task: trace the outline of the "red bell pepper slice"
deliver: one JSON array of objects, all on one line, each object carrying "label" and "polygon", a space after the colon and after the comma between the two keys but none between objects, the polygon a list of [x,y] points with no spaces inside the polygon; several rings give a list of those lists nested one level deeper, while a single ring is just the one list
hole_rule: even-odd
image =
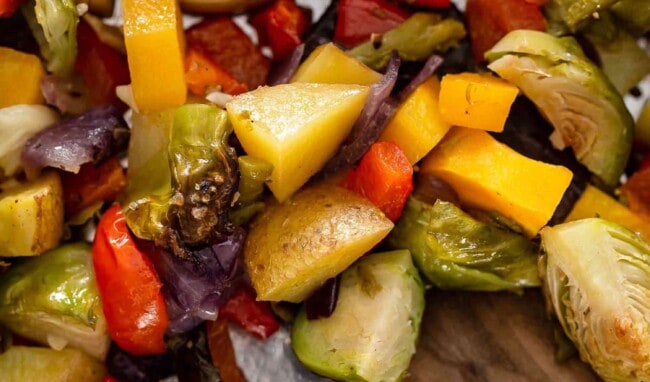
[{"label": "red bell pepper slice", "polygon": [[365,197],[382,210],[387,217],[393,221],[398,220],[401,214],[407,199],[413,189],[413,169],[408,159],[400,147],[393,142],[378,142],[372,145],[362,159],[358,167],[347,176],[344,182],[345,187]]},{"label": "red bell pepper slice", "polygon": [[189,48],[185,60],[186,73],[185,77],[189,90],[193,93],[199,96],[205,96],[206,92],[209,88],[213,88],[220,87],[222,92],[233,95],[240,94],[247,91],[248,87],[236,79],[210,57],[204,53],[195,48]]},{"label": "red bell pepper slice", "polygon": [[248,288],[240,288],[231,298],[231,299],[222,306],[219,311],[219,316],[227,319],[235,323],[248,332],[261,339],[265,339],[269,337],[279,329],[279,323],[274,317],[268,302],[257,301],[254,292]]},{"label": "red bell pepper slice", "polygon": [[303,42],[301,37],[308,25],[307,17],[305,13],[301,8],[297,6],[294,0],[277,0],[271,5],[252,17],[250,22],[256,30],[261,44],[270,46],[273,53],[274,60],[280,60],[284,58]]},{"label": "red bell pepper slice", "polygon": [[0,0],[0,16],[1,18],[10,17],[13,15],[18,8],[25,0]]},{"label": "red bell pepper slice", "polygon": [[78,51],[75,63],[75,69],[81,76],[88,87],[91,100],[95,105],[111,104],[124,111],[128,108],[116,95],[115,90],[117,86],[130,83],[130,77],[127,60],[123,54],[101,41],[97,34],[87,22],[81,19],[78,25],[77,32]]},{"label": "red bell pepper slice", "polygon": [[126,177],[118,159],[113,156],[98,166],[91,163],[85,164],[81,166],[79,173],[75,174],[68,172],[62,172],[61,177],[64,193],[64,203],[66,216],[70,217],[99,201],[113,201],[124,189],[126,185]]},{"label": "red bell pepper slice", "polygon": [[198,24],[191,27],[185,32],[188,48],[195,48],[207,54],[218,64],[239,81],[246,84],[250,90],[266,83],[270,67],[270,60],[262,54],[261,50],[253,43],[247,34],[228,17],[219,17],[211,19],[207,19]]},{"label": "red bell pepper slice", "polygon": [[168,317],[161,289],[162,285],[149,258],[138,249],[127,227],[125,218],[119,206],[115,204],[105,212],[98,224],[92,251],[92,258],[103,309],[111,338],[124,350],[135,355],[158,354],[165,352],[164,334],[168,324]]},{"label": "red bell pepper slice", "polygon": [[546,31],[546,22],[540,7],[525,0],[468,0],[465,14],[469,29],[473,55],[476,62],[484,62],[484,53],[490,49],[503,37],[512,30],[523,29]]},{"label": "red bell pepper slice", "polygon": [[338,16],[335,31],[334,39],[346,47],[351,47],[369,39],[372,33],[383,33],[397,26],[409,17],[409,13],[402,9],[398,6],[385,0],[340,0],[338,4]]},{"label": "red bell pepper slice", "polygon": [[634,173],[620,189],[621,194],[627,200],[630,210],[638,214],[643,217],[650,219],[650,166],[642,164],[642,167]]}]

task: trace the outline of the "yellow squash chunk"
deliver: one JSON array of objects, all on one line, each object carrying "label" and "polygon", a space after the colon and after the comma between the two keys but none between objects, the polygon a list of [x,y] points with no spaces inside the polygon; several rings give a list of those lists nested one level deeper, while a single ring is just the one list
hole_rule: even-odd
[{"label": "yellow squash chunk", "polygon": [[183,59],[184,55],[184,37],[180,11],[176,0],[123,0],[124,31],[126,48],[134,98],[139,111],[146,112],[158,111],[168,108],[181,105],[185,102],[187,93],[184,71]]},{"label": "yellow squash chunk", "polygon": [[443,117],[449,124],[466,127],[496,132],[502,132],[511,107],[518,93],[518,88],[504,80],[488,75],[484,75],[473,73],[462,73],[460,74],[450,74],[443,77],[441,86],[439,107]]},{"label": "yellow squash chunk", "polygon": [[365,253],[369,251],[389,233],[393,226],[392,222],[376,207],[366,199],[349,190],[335,186],[322,184],[301,190],[285,203],[270,206],[251,226],[244,249],[244,259],[252,283],[260,300],[299,302],[303,300],[326,281],[344,270]]},{"label": "yellow squash chunk", "polygon": [[567,222],[583,219],[597,217],[619,224],[626,228],[639,234],[647,241],[650,241],[650,221],[636,214],[612,197],[593,186],[588,185],[565,220]]},{"label": "yellow squash chunk", "polygon": [[50,172],[43,175],[36,181],[10,187],[0,194],[0,257],[7,256],[31,256],[38,255],[57,246],[62,235],[64,219],[62,186],[58,173]]},{"label": "yellow squash chunk", "polygon": [[40,88],[40,82],[45,73],[39,58],[34,55],[21,52],[8,48],[0,47],[0,108],[22,104],[43,104],[43,98]]},{"label": "yellow squash chunk", "polygon": [[273,171],[268,185],[276,198],[280,201],[284,201],[304,184],[314,174],[318,171],[335,152],[347,135],[362,109],[368,90],[365,86],[354,85],[293,83],[269,87],[262,87],[255,90],[238,96],[227,104],[227,110],[235,132],[244,149],[249,155],[265,160],[273,165]]},{"label": "yellow squash chunk", "polygon": [[424,157],[446,134],[451,126],[442,118],[438,107],[440,87],[438,78],[432,77],[416,88],[412,94],[404,101],[380,137],[379,141],[394,141],[403,150],[410,162],[414,164]]},{"label": "yellow squash chunk", "polygon": [[292,78],[290,82],[330,83],[370,85],[381,79],[381,75],[356,59],[347,54],[332,43],[327,43],[316,48],[304,62],[300,66]]},{"label": "yellow squash chunk", "polygon": [[553,214],[572,178],[572,172],[565,167],[548,164],[530,159],[516,152],[507,146],[497,141],[485,131],[458,127],[454,127],[429,155],[421,163],[421,172],[434,175],[451,185],[464,203],[484,210],[495,211],[519,224],[527,235],[532,237],[546,224]]}]

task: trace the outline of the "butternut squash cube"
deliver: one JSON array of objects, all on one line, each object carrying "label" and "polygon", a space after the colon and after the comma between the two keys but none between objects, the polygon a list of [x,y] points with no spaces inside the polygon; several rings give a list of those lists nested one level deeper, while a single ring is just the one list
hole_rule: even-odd
[{"label": "butternut squash cube", "polygon": [[518,223],[529,237],[533,236],[546,224],[553,214],[572,178],[572,172],[565,167],[548,164],[530,159],[518,153],[507,146],[497,141],[485,131],[458,127],[454,127],[429,155],[422,162],[420,171],[436,176],[451,185],[464,203],[484,210],[495,211]]},{"label": "butternut squash cube", "polygon": [[412,165],[421,159],[441,140],[451,127],[442,117],[438,107],[440,87],[440,82],[436,77],[432,77],[416,88],[412,94],[402,103],[380,137],[379,141],[394,141],[404,152]]},{"label": "butternut squash cube", "polygon": [[382,240],[392,230],[393,224],[380,210],[365,198],[347,189],[329,184],[318,184],[301,190],[284,203],[271,205],[252,223],[244,248],[244,260],[252,283],[260,300],[301,302],[326,281],[343,271]]},{"label": "butternut squash cube", "polygon": [[450,74],[443,77],[441,86],[439,107],[443,117],[449,124],[466,127],[496,132],[502,132],[511,107],[519,91],[517,87],[504,80],[488,75],[484,75],[473,73],[462,73],[460,74]]},{"label": "butternut squash cube", "polygon": [[253,91],[239,95],[229,102],[226,107],[236,135],[247,153],[252,156],[265,160],[273,165],[273,171],[268,186],[279,201],[284,201],[299,188],[326,163],[349,133],[364,104],[369,88],[358,85],[329,84],[294,83],[268,87],[261,87]]},{"label": "butternut squash cube", "polygon": [[124,34],[133,92],[136,104],[140,112],[154,112],[181,105],[185,102],[187,94],[184,65],[184,38],[181,14],[176,0],[123,0]]},{"label": "butternut squash cube", "polygon": [[329,83],[371,85],[380,79],[381,75],[365,65],[353,57],[347,54],[332,43],[328,43],[320,46],[313,51],[310,55],[299,67],[290,82]]},{"label": "butternut squash cube", "polygon": [[626,228],[639,234],[645,241],[650,241],[650,221],[633,212],[618,201],[602,191],[588,184],[584,191],[565,220],[567,222],[583,219],[597,217],[619,224]]},{"label": "butternut squash cube", "polygon": [[0,108],[22,104],[43,104],[43,97],[40,88],[40,82],[45,73],[39,58],[34,55],[21,52],[10,48],[0,47]]}]

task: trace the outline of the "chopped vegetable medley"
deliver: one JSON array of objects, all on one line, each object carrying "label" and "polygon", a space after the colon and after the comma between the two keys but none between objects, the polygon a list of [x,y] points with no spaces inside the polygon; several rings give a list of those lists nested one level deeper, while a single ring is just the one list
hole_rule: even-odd
[{"label": "chopped vegetable medley", "polygon": [[[40,381],[321,381],[324,377],[342,381],[561,380],[649,381],[650,369],[650,0],[0,0],[0,381]],[[473,316],[469,295],[489,296],[496,310],[477,319],[490,330],[466,329]],[[450,313],[449,297],[459,301],[454,323],[439,316]],[[543,311],[544,298],[549,315],[532,320],[530,312]]]}]

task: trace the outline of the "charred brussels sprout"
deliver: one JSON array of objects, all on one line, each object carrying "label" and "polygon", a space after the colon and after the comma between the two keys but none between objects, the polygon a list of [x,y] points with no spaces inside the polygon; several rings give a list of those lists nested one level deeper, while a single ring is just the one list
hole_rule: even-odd
[{"label": "charred brussels sprout", "polygon": [[547,295],[566,334],[576,345],[583,360],[591,364],[595,371],[607,381],[650,381],[650,338],[648,334],[650,326],[650,245],[642,240],[634,233],[616,224],[597,218],[591,218],[545,228],[541,231],[542,243],[545,254],[541,265],[545,280]]},{"label": "charred brussels sprout", "polygon": [[405,250],[367,255],[342,274],[338,302],[333,314],[328,318],[308,320],[304,307],[296,319],[292,331],[292,346],[299,359],[310,369],[319,374],[339,380],[364,381],[397,381],[404,377],[415,349],[424,308],[424,289],[418,273],[413,264],[409,252]]},{"label": "charred brussels sprout", "polygon": [[85,244],[69,244],[13,266],[0,278],[0,323],[24,337],[60,349],[67,345],[81,349],[98,359],[103,359],[106,354],[110,340],[107,331],[95,280],[89,246]]},{"label": "charred brussels sprout", "polygon": [[563,149],[568,146],[572,148],[578,160],[583,164],[606,185],[611,187],[617,184],[629,158],[632,145],[634,122],[621,97],[602,71],[586,58],[576,41],[572,37],[557,38],[543,32],[518,30],[508,34],[485,55],[490,62],[489,68],[519,87],[527,97],[531,99],[553,126],[555,131],[550,138],[556,148]]},{"label": "charred brussels sprout", "polygon": [[484,291],[506,290],[519,291],[524,287],[539,286],[537,274],[537,247],[523,236],[476,220],[451,203],[439,200],[432,205],[422,202],[414,197],[410,197],[402,215],[395,228],[389,237],[389,242],[391,246],[410,250],[418,267],[427,279],[438,287],[444,289],[458,289]]},{"label": "charred brussels sprout", "polygon": [[352,49],[348,53],[373,69],[380,70],[388,64],[392,52],[396,49],[400,58],[407,61],[416,61],[425,60],[435,51],[443,52],[459,45],[459,41],[466,36],[466,32],[462,22],[450,18],[442,19],[439,15],[430,13],[416,13],[398,26],[383,35],[380,43],[369,41],[361,44]]},{"label": "charred brussels sprout", "polygon": [[[182,244],[191,246],[204,245],[221,238],[220,236],[232,230],[229,218],[230,206],[237,187],[237,162],[235,150],[228,145],[227,141],[232,129],[225,111],[213,106],[196,104],[182,106],[176,111],[170,135],[169,152],[172,186],[172,196],[170,210],[170,218]],[[171,247],[177,254],[179,251],[172,242]]]}]

